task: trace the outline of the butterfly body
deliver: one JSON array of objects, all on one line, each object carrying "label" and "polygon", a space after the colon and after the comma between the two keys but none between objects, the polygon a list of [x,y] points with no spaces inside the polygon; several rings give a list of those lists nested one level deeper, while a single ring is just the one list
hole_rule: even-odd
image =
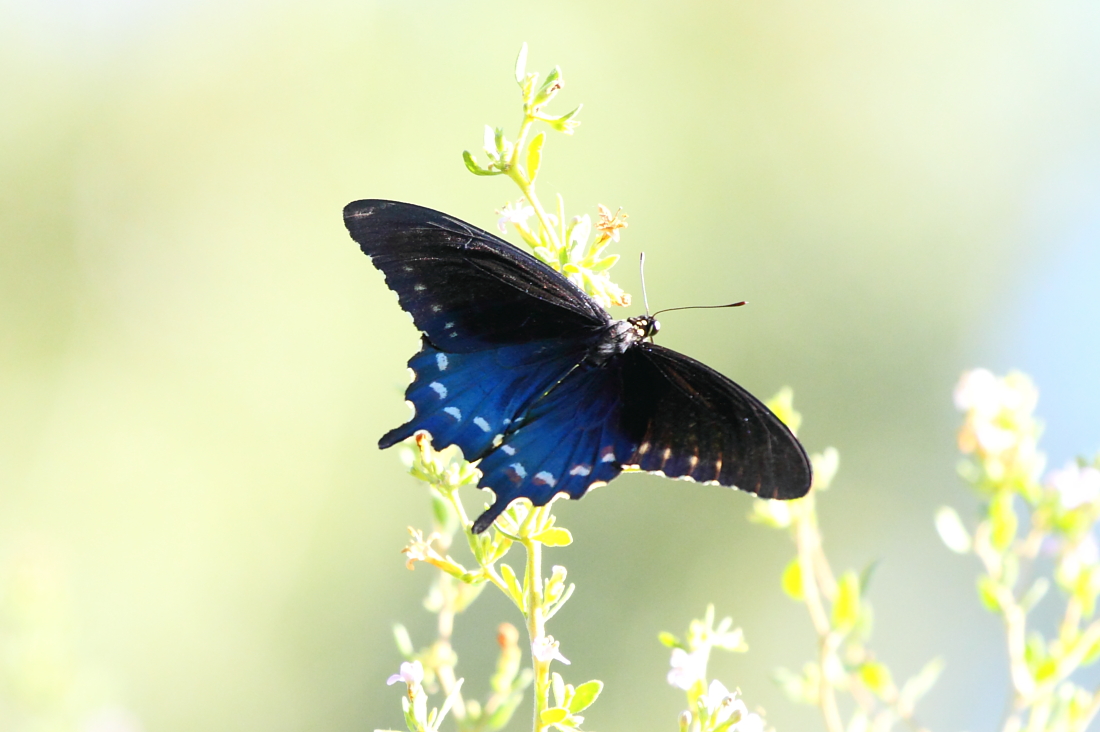
[{"label": "butterfly body", "polygon": [[480,460],[481,486],[492,489],[497,499],[474,523],[474,532],[484,531],[512,501],[522,497],[542,506],[560,492],[574,499],[630,468],[698,481],[733,486],[773,499],[803,496],[810,486],[810,464],[795,437],[766,407],[732,381],[695,360],[650,342],[660,325],[648,314],[617,321],[579,288],[550,267],[487,232],[431,209],[390,201],[368,200],[350,203],[343,214],[350,233],[380,271],[422,333],[422,348],[408,363],[415,376],[405,395],[416,411],[410,422],[383,435],[379,447],[388,447],[422,430],[431,433],[434,446],[458,445],[468,461]]}]

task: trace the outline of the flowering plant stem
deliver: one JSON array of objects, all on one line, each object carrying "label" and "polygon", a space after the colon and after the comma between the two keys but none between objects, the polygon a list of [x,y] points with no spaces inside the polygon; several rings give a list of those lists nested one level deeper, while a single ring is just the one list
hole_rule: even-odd
[{"label": "flowering plant stem", "polygon": [[[524,537],[522,543],[526,552],[526,568],[524,582],[526,608],[525,612],[529,639],[533,645],[537,639],[546,637],[543,603],[541,565],[542,555],[540,542]],[[544,725],[542,719],[549,702],[550,674],[550,662],[541,660],[533,654],[532,660],[534,679],[534,714],[533,729],[537,732],[541,732],[549,725]],[[534,518],[538,513],[546,511],[545,507],[539,507],[532,510],[530,517]]]}]

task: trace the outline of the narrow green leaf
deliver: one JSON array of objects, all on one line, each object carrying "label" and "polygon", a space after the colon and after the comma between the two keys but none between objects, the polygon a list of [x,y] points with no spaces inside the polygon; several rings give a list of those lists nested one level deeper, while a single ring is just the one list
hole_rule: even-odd
[{"label": "narrow green leaf", "polygon": [[798,558],[796,557],[790,561],[784,570],[781,576],[781,585],[784,592],[793,599],[800,602],[804,600],[802,577],[802,573]]},{"label": "narrow green leaf", "polygon": [[597,261],[588,268],[594,272],[599,272],[604,271],[610,268],[619,260],[620,256],[616,254],[612,254]]},{"label": "narrow green leaf", "polygon": [[553,99],[563,86],[562,74],[559,66],[555,66],[548,74],[543,84],[534,97],[532,104],[535,108],[539,108],[550,102]]},{"label": "narrow green leaf", "polygon": [[567,686],[560,674],[556,672],[552,672],[551,679],[551,685],[556,705],[562,707],[566,704]]},{"label": "narrow green leaf", "polygon": [[526,75],[526,66],[528,51],[528,47],[525,41],[522,45],[517,58],[515,68],[515,76],[516,82],[522,85]]},{"label": "narrow green leaf", "polygon": [[588,707],[594,702],[601,692],[603,688],[603,683],[597,679],[578,685],[568,706],[571,713],[579,713]]},{"label": "narrow green leaf", "polygon": [[569,717],[569,713],[567,709],[560,707],[553,707],[543,711],[540,716],[541,724],[546,725],[557,724],[562,722]]},{"label": "narrow green leaf", "polygon": [[514,571],[508,564],[502,563],[500,566],[500,573],[508,588],[512,599],[520,609],[524,607],[522,590]]},{"label": "narrow green leaf", "polygon": [[488,170],[480,167],[477,163],[473,155],[468,151],[463,151],[463,160],[468,170],[475,175],[484,176],[491,176],[500,174],[500,171]]},{"label": "narrow green leaf", "polygon": [[531,537],[532,540],[540,542],[547,546],[569,546],[572,542],[572,538],[571,534],[567,529],[559,527],[551,527]]},{"label": "narrow green leaf", "polygon": [[534,183],[541,163],[541,155],[542,149],[546,136],[544,132],[539,132],[530,142],[528,148],[526,165],[529,183]]},{"label": "narrow green leaf", "polygon": [[836,629],[845,631],[853,627],[858,619],[860,606],[859,578],[854,571],[849,570],[842,575],[838,581],[837,590],[837,596],[832,608],[832,624]]},{"label": "narrow green leaf", "polygon": [[877,696],[884,700],[893,686],[892,677],[888,667],[877,661],[861,664],[858,671],[861,682]]},{"label": "narrow green leaf", "polygon": [[659,642],[669,648],[685,648],[681,641],[674,635],[668,632],[663,631],[659,633],[658,638]]},{"label": "narrow green leaf", "polygon": [[393,626],[393,633],[396,644],[401,655],[407,659],[411,659],[415,655],[415,650],[410,636],[404,625],[398,623]]},{"label": "narrow green leaf", "polygon": [[878,559],[869,563],[860,574],[859,579],[859,589],[862,596],[866,594],[870,583],[878,564]]}]

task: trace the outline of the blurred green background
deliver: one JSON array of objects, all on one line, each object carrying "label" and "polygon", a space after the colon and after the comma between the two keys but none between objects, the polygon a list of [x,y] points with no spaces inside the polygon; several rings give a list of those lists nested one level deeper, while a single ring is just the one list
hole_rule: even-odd
[{"label": "blurred green background", "polygon": [[[539,185],[545,196],[561,191],[571,212],[594,212],[597,201],[629,212],[617,281],[637,296],[636,252],[647,251],[649,296],[656,307],[748,299],[748,309],[668,314],[660,341],[709,363],[763,397],[792,385],[808,449],[839,448],[842,472],[821,506],[826,545],[838,568],[880,561],[870,596],[876,610],[875,648],[901,678],[942,654],[948,668],[919,715],[933,730],[994,730],[1006,696],[999,621],[978,607],[973,561],[946,552],[931,527],[935,507],[952,502],[967,516],[976,506],[957,478],[951,389],[963,368],[1025,366],[1038,377],[1054,463],[1100,448],[1096,284],[1100,277],[1100,10],[1090,2],[515,2],[452,0],[332,2],[0,0],[0,728],[18,730],[363,730],[400,725],[399,689],[383,685],[400,661],[388,628],[397,620],[426,641],[432,618],[419,606],[430,572],[404,570],[405,526],[428,524],[428,500],[392,454],[376,450],[377,436],[408,417],[401,395],[418,334],[341,225],[341,207],[353,198],[386,197],[432,206],[487,228],[515,188],[465,172],[459,153],[479,149],[484,123],[516,129],[519,100],[510,71],[521,41],[531,44],[530,69],[562,65],[567,83],[556,108],[585,104],[575,137],[551,136]],[[776,665],[798,669],[815,651],[805,610],[780,594],[778,575],[792,552],[784,535],[745,521],[751,500],[728,490],[629,475],[557,512],[576,542],[548,559],[568,566],[579,590],[551,628],[570,660],[568,680],[604,679],[609,687],[587,716],[592,730],[673,729],[683,696],[664,682],[669,654],[655,641],[658,630],[679,631],[711,601],[745,628],[750,654],[716,658],[711,670],[785,731],[819,729],[816,710],[790,706],[769,679]],[[498,622],[517,618],[488,591],[456,629],[468,690],[484,690]]]}]

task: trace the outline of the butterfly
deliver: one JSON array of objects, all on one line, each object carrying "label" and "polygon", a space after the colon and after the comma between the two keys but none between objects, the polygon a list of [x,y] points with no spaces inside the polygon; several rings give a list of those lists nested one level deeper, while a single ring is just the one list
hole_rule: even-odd
[{"label": "butterfly", "polygon": [[381,200],[360,200],[345,206],[344,221],[351,235],[380,271],[422,334],[422,348],[407,362],[415,377],[405,394],[415,413],[409,422],[384,434],[378,446],[385,449],[421,431],[429,432],[436,448],[456,445],[483,473],[478,485],[492,490],[496,500],[473,524],[474,533],[484,532],[512,502],[522,497],[540,507],[562,492],[574,500],[630,468],[698,482],[733,486],[766,498],[795,499],[808,493],[812,467],[796,437],[766,406],[733,381],[694,359],[651,342],[660,324],[649,314],[616,321],[580,288],[547,265],[496,236],[443,213],[412,204]]}]

